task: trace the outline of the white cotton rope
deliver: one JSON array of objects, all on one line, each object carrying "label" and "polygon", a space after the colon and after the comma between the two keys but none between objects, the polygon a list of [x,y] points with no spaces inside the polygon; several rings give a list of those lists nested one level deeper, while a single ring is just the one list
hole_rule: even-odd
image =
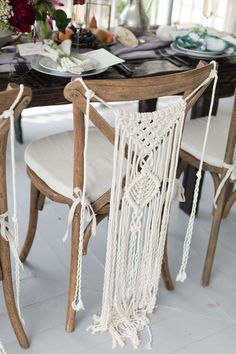
[{"label": "white cotton rope", "polygon": [[[18,313],[21,321],[24,326],[24,321],[21,314],[20,301],[20,268],[24,269],[19,257],[18,251],[19,247],[19,243],[18,222],[17,213],[16,178],[15,155],[15,144],[14,121],[14,110],[17,105],[22,97],[24,91],[24,87],[21,83],[18,94],[15,100],[12,104],[9,110],[5,110],[0,116],[0,118],[5,119],[10,119],[10,138],[11,156],[12,178],[13,207],[13,214],[12,218],[13,226],[13,230],[10,229],[10,226],[7,220],[8,215],[8,211],[0,215],[0,225],[1,235],[5,240],[9,242],[9,246],[12,253],[14,257],[15,263],[15,270],[16,292],[16,304]],[[0,353],[6,353],[3,346],[0,341]]]},{"label": "white cotton rope", "polygon": [[[79,188],[75,188],[74,191],[74,195],[76,195],[76,197],[72,196],[73,203],[70,209],[68,218],[67,223],[67,227],[66,232],[62,240],[65,242],[67,241],[69,235],[69,231],[71,227],[73,220],[75,212],[76,207],[82,202],[81,190]],[[85,198],[84,206],[85,208],[85,219],[86,221],[90,221],[92,217],[92,229],[91,233],[94,237],[96,233],[96,216],[92,207],[90,203],[86,197]]]},{"label": "white cotton rope", "polygon": [[[152,335],[148,316],[155,309],[160,278],[170,210],[175,188],[179,197],[184,198],[184,193],[180,181],[176,180],[176,174],[186,108],[186,101],[189,97],[185,99],[181,98],[171,105],[161,110],[149,113],[134,113],[113,110],[116,116],[115,138],[113,160],[113,170],[107,240],[102,307],[100,316],[94,316],[94,325],[89,327],[93,333],[109,331],[112,337],[112,347],[123,346],[128,338],[135,349],[140,345],[140,331],[147,329],[149,336],[149,341],[145,347],[151,349]],[[79,79],[85,89],[85,96],[87,97],[86,114],[88,120],[90,99],[94,97],[99,101],[109,107],[109,105],[93,93],[85,84],[82,79]],[[215,64],[210,76],[193,93],[215,76]],[[78,285],[76,295],[80,302],[81,285]],[[84,163],[86,160],[87,139],[85,139]],[[81,278],[81,267],[80,265],[77,279]],[[81,226],[85,215],[81,212]],[[83,237],[83,228],[81,228],[80,242]],[[125,177],[124,182],[123,174],[125,170]]]},{"label": "white cotton rope", "polygon": [[107,106],[110,107],[91,90],[89,89],[81,78],[77,78],[75,81],[79,80],[85,89],[86,104],[85,121],[85,127],[84,150],[84,173],[83,190],[82,194],[79,187],[74,188],[74,194],[77,196],[72,198],[73,202],[68,216],[67,229],[63,239],[64,243],[68,237],[69,231],[71,227],[75,212],[77,206],[81,203],[80,228],[78,256],[77,269],[77,279],[75,293],[74,298],[72,303],[72,307],[76,312],[84,308],[81,291],[82,283],[82,264],[83,248],[84,228],[85,220],[89,222],[92,218],[92,235],[96,235],[96,216],[94,211],[89,201],[86,197],[87,171],[87,156],[88,136],[89,124],[90,104],[91,98],[95,97],[102,103]]},{"label": "white cotton rope", "polygon": [[193,228],[196,212],[199,189],[202,173],[202,169],[209,131],[214,101],[216,88],[218,77],[216,67],[216,63],[217,62],[213,61],[209,64],[213,64],[213,68],[210,73],[209,77],[200,84],[190,95],[185,98],[186,101],[188,99],[196,92],[208,82],[213,78],[213,85],[209,110],[207,121],[206,129],[204,139],[200,160],[199,168],[197,174],[197,178],[194,191],[193,201],[191,213],[189,219],[185,238],[183,248],[182,262],[178,275],[177,273],[176,281],[180,281],[182,282],[187,278],[186,269],[189,255],[191,240],[192,238]]},{"label": "white cotton rope", "polygon": [[0,339],[0,354],[7,354],[3,345]]},{"label": "white cotton rope", "polygon": [[229,179],[233,181],[235,181],[236,179],[236,164],[229,164],[223,163],[223,167],[227,169],[227,171],[224,177],[218,187],[216,191],[216,193],[214,199],[214,207],[217,208],[217,201],[222,190],[227,180]]},{"label": "white cotton rope", "polygon": [[[112,110],[116,115],[116,131],[113,160],[113,173],[110,206],[110,214],[108,226],[107,246],[102,308],[100,317],[94,315],[94,325],[90,327],[93,333],[109,330],[113,340],[113,348],[117,345],[123,346],[127,338],[131,339],[134,349],[140,345],[139,332],[146,328],[149,335],[149,341],[145,347],[151,349],[152,337],[149,321],[147,315],[154,311],[159,283],[170,208],[175,186],[180,187],[180,183],[175,183],[175,178],[186,106],[186,102],[181,98],[172,106],[159,112],[134,114],[128,112]],[[97,100],[109,107],[111,106],[95,95]],[[125,187],[123,189],[123,171],[126,171]],[[128,144],[127,158],[125,158],[125,151]]]}]

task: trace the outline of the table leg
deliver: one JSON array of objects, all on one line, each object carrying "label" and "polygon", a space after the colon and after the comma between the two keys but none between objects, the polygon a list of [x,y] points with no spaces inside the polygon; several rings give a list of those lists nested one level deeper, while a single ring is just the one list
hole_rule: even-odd
[{"label": "table leg", "polygon": [[23,135],[21,122],[22,116],[20,115],[17,120],[16,120],[14,125],[15,129],[15,135],[16,139],[19,143],[23,144]]}]

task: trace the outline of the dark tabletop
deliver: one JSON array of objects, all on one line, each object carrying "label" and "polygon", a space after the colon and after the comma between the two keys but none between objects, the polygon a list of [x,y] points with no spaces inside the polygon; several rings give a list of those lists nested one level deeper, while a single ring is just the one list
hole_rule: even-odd
[{"label": "dark tabletop", "polygon": [[[33,91],[33,98],[30,106],[38,106],[58,104],[62,104],[66,103],[63,94],[63,89],[70,79],[61,77],[53,76],[37,72],[21,61],[14,63],[16,71],[11,73],[0,73],[0,90],[4,90],[9,82],[22,83],[31,87]],[[125,65],[133,71],[132,77],[143,77],[147,76],[168,74],[193,68],[197,65],[198,61],[187,57],[184,57],[188,65],[183,65],[177,66],[165,59],[147,60],[126,61]],[[219,65],[219,81],[217,87],[217,97],[226,97],[234,94],[234,89],[236,85],[236,56],[230,56],[232,57],[222,58],[218,61]],[[86,79],[100,79],[119,78],[121,79],[127,77],[125,72],[121,71],[119,67],[115,66],[98,75],[86,77]]]}]

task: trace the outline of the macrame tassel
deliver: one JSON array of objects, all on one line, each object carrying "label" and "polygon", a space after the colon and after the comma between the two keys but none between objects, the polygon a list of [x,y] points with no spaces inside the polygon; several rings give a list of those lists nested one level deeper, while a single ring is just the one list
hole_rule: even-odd
[{"label": "macrame tassel", "polygon": [[[81,291],[82,285],[82,262],[83,250],[84,228],[85,220],[92,216],[93,221],[92,224],[92,229],[93,235],[95,235],[96,229],[96,216],[90,204],[86,197],[87,173],[87,157],[88,135],[89,123],[90,101],[93,96],[94,96],[94,92],[91,90],[89,90],[81,78],[77,78],[85,88],[86,92],[85,96],[87,98],[86,102],[85,125],[84,150],[84,174],[83,189],[82,194],[79,188],[74,189],[77,196],[74,200],[72,207],[74,207],[69,216],[68,227],[72,222],[77,205],[81,203],[80,225],[79,244],[78,254],[77,269],[77,276],[76,287],[74,297],[72,304],[72,308],[76,311],[78,311],[84,308]],[[66,236],[65,234],[64,238],[65,240]]]},{"label": "macrame tassel", "polygon": [[190,248],[191,243],[196,212],[200,184],[202,172],[203,163],[206,147],[208,135],[210,127],[211,118],[215,95],[216,88],[218,77],[216,69],[216,62],[212,60],[211,64],[215,67],[211,71],[209,77],[204,80],[190,95],[185,98],[187,100],[198,90],[212,79],[214,79],[209,110],[208,115],[207,124],[204,138],[199,167],[198,171],[196,175],[197,177],[195,186],[194,191],[192,207],[191,213],[189,219],[185,238],[183,248],[182,262],[180,268],[179,272],[175,280],[183,282],[187,278],[186,269],[189,256]]}]

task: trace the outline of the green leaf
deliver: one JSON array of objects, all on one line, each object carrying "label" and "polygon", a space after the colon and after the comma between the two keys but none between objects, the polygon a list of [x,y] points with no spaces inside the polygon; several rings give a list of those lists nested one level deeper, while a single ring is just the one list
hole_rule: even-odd
[{"label": "green leaf", "polygon": [[67,18],[67,17],[66,13],[62,10],[60,9],[58,9],[53,12],[53,17],[56,23],[56,25],[59,31],[64,33],[66,28],[71,21],[71,18]]}]

